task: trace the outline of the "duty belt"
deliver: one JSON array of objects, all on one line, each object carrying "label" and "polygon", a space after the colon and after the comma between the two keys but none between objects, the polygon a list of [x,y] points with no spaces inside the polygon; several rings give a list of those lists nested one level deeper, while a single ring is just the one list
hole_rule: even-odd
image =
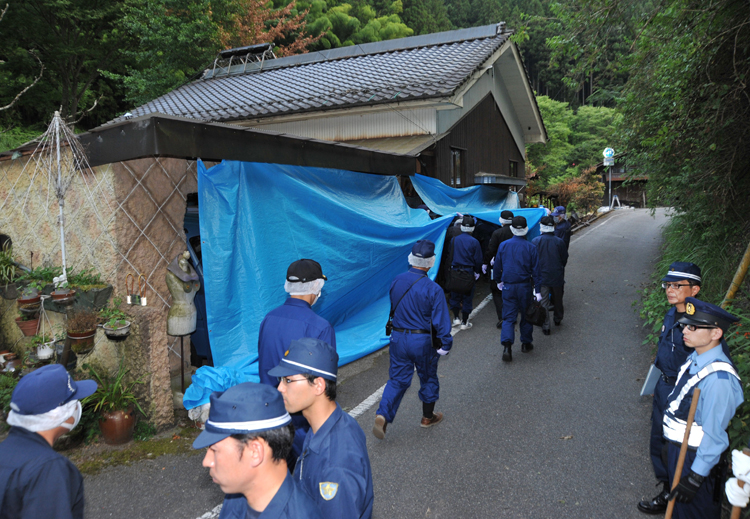
[{"label": "duty belt", "polygon": [[677,379],[675,378],[677,377],[670,377],[662,373],[661,377],[664,382],[671,385],[674,385]]},{"label": "duty belt", "polygon": [[430,330],[418,329],[409,329],[395,328],[394,326],[393,331],[404,333],[413,334],[430,334]]}]

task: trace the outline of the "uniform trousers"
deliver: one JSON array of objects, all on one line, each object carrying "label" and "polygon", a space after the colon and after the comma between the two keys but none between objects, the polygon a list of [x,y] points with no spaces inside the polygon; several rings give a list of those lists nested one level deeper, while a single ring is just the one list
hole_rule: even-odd
[{"label": "uniform trousers", "polygon": [[437,373],[439,354],[432,346],[429,334],[410,334],[394,331],[391,336],[390,349],[390,356],[389,379],[384,390],[377,414],[384,416],[388,423],[393,421],[399,406],[404,395],[411,383],[415,366],[420,380],[419,399],[424,403],[432,403],[437,401],[439,397],[439,383]]},{"label": "uniform trousers", "polygon": [[513,344],[515,337],[515,326],[518,314],[521,313],[520,329],[521,343],[533,343],[533,325],[526,320],[526,310],[531,300],[532,294],[532,288],[530,283],[504,283],[503,296],[503,320],[501,332],[501,343],[508,343]]},{"label": "uniform trousers", "polygon": [[[705,478],[698,491],[694,499],[689,503],[685,504],[676,502],[674,508],[673,519],[719,519],[721,515],[721,509],[720,502],[714,502],[715,478],[710,475]],[[680,445],[668,441],[668,470],[669,482],[673,481],[679,456]],[[681,478],[686,478],[690,473],[690,469],[695,458],[697,451],[692,449],[688,449],[685,460],[682,473]]]},{"label": "uniform trousers", "polygon": [[498,323],[503,321],[503,300],[502,291],[497,288],[497,283],[491,279],[490,286],[491,284],[491,292],[493,297],[493,301],[498,319]]},{"label": "uniform trousers", "polygon": [[667,406],[667,400],[669,395],[674,388],[674,383],[669,384],[660,377],[655,386],[652,409],[652,419],[650,443],[650,455],[656,479],[662,482],[668,482],[671,489],[671,480],[668,476],[667,469],[662,458],[662,453],[666,441],[663,435],[663,416]]},{"label": "uniform trousers", "polygon": [[450,305],[455,317],[460,317],[458,313],[460,308],[466,319],[473,309],[473,299],[476,287],[476,283],[475,282],[469,294],[462,294],[451,292]]},{"label": "uniform trousers", "polygon": [[547,310],[546,319],[542,327],[545,330],[550,330],[550,313],[551,315],[550,307],[554,305],[554,321],[558,322],[562,321],[564,315],[563,298],[563,294],[564,286],[549,286],[541,285],[540,292],[542,298],[540,304]]}]

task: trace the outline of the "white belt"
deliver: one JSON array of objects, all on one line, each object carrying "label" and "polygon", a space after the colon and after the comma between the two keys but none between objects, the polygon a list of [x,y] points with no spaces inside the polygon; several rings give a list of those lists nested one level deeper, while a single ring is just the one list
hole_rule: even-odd
[{"label": "white belt", "polygon": [[[672,418],[666,413],[663,418],[663,433],[665,438],[681,445],[684,439],[686,425],[686,421],[676,418]],[[703,438],[704,433],[701,426],[693,421],[690,431],[688,446],[694,448],[698,448]]]}]

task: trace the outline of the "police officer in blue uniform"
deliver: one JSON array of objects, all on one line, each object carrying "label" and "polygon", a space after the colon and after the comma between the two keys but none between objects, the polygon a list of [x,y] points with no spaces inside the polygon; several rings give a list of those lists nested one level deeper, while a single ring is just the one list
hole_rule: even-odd
[{"label": "police officer in blue uniform", "polygon": [[336,386],[338,363],[338,355],[330,345],[318,339],[304,338],[292,343],[277,367],[270,371],[271,375],[279,377],[278,391],[282,394],[287,411],[291,413],[301,412],[312,427],[305,438],[302,454],[295,465],[294,478],[317,504],[327,519],[371,519],[374,498],[372,476],[365,435],[356,420],[342,410],[336,402]]},{"label": "police officer in blue uniform", "polygon": [[684,364],[691,350],[684,345],[682,331],[678,321],[684,314],[686,297],[694,297],[699,293],[701,286],[701,270],[697,265],[687,262],[675,262],[670,265],[668,272],[661,280],[668,301],[672,306],[665,316],[658,343],[655,365],[662,373],[654,389],[651,423],[650,454],[655,476],[662,489],[653,499],[640,501],[637,506],[640,511],[647,514],[663,514],[667,507],[667,500],[671,487],[662,455],[665,445],[663,434],[662,420],[668,397],[674,387],[680,367]]},{"label": "police officer in blue uniform", "polygon": [[[309,259],[302,259],[292,263],[288,268],[284,289],[290,296],[284,303],[267,314],[260,326],[258,342],[258,365],[260,381],[275,387],[278,383],[276,377],[268,376],[268,371],[277,365],[292,340],[308,337],[321,339],[336,348],[335,331],[329,322],[315,313],[312,308],[319,298],[326,279],[319,262]],[[292,457],[289,461],[291,466],[301,452],[305,434],[309,427],[305,419],[300,415],[294,415],[292,419],[295,427],[295,439]]]},{"label": "police officer in blue uniform", "polygon": [[[504,348],[502,360],[506,362],[512,362],[512,346],[515,336],[514,329],[518,313],[521,313],[520,331],[523,353],[530,352],[533,348],[533,325],[526,320],[526,309],[531,301],[533,284],[538,282],[540,275],[537,248],[525,238],[528,228],[525,217],[517,216],[512,219],[511,230],[514,237],[504,242],[499,246],[493,269],[493,279],[499,282],[497,288],[503,292],[503,322],[501,332],[501,343]],[[537,300],[541,300],[541,294],[538,287],[536,294]]]},{"label": "police officer in blue uniform", "polygon": [[569,246],[571,234],[571,224],[566,218],[566,208],[563,206],[557,206],[551,214],[554,219],[555,227],[554,235],[563,240],[567,249]]},{"label": "police officer in blue uniform", "polygon": [[65,457],[55,451],[52,447],[56,440],[74,428],[79,422],[82,412],[80,400],[94,393],[98,387],[94,380],[74,381],[61,364],[45,365],[23,377],[16,386],[12,394],[7,422],[11,427],[8,437],[0,444],[0,518],[27,519],[47,518],[64,519],[82,519],[84,515],[84,498],[83,479],[77,468]]},{"label": "police officer in blue uniform", "polygon": [[503,318],[502,309],[502,293],[497,287],[497,282],[493,282],[493,273],[491,268],[494,264],[494,259],[500,244],[505,241],[513,237],[510,228],[514,214],[510,210],[505,210],[501,212],[499,220],[501,227],[493,232],[490,238],[488,246],[485,252],[482,268],[482,272],[486,274],[489,268],[490,276],[490,286],[494,304],[498,320],[496,326],[500,330]]},{"label": "police officer in blue uniform", "polygon": [[[668,441],[668,459],[667,470],[670,481],[674,481],[680,450],[686,428],[690,427],[687,453],[678,486],[670,493],[669,498],[676,500],[673,518],[679,519],[699,519],[718,518],[721,514],[720,492],[715,492],[717,485],[723,484],[723,475],[714,470],[729,445],[726,429],[737,408],[743,401],[743,392],[740,379],[731,360],[724,352],[725,342],[724,338],[728,329],[738,318],[715,305],[687,297],[685,313],[678,321],[683,328],[683,338],[685,345],[693,351],[680,369],[675,387],[669,396],[663,419],[664,438]],[[701,389],[693,424],[686,423],[695,388]]]},{"label": "police officer in blue uniform", "polygon": [[[390,360],[389,377],[376,416],[373,433],[379,440],[384,438],[387,424],[392,423],[404,394],[410,386],[415,367],[420,380],[419,398],[422,402],[423,414],[420,427],[430,427],[439,423],[443,418],[443,414],[434,412],[435,404],[439,397],[438,360],[440,356],[447,355],[452,346],[451,325],[450,317],[443,290],[427,276],[427,272],[435,263],[434,244],[427,240],[418,240],[408,258],[411,267],[407,272],[397,275],[390,288],[391,305],[394,309],[393,330],[390,340]],[[433,345],[430,332],[431,326],[435,328],[438,344]]]},{"label": "police officer in blue uniform", "polygon": [[554,219],[550,216],[544,216],[540,222],[540,235],[531,241],[537,248],[539,259],[539,267],[540,277],[537,284],[540,285],[541,303],[547,311],[546,319],[542,327],[544,335],[550,335],[550,303],[554,304],[554,322],[556,326],[560,325],[564,315],[563,297],[564,291],[564,273],[568,257],[568,251],[564,241],[554,235]]},{"label": "police officer in blue uniform", "polygon": [[[462,233],[455,237],[451,243],[452,253],[451,269],[469,271],[474,275],[476,281],[479,277],[482,267],[482,251],[478,240],[471,235],[475,228],[476,223],[474,218],[469,215],[464,215],[460,228]],[[473,308],[473,300],[475,289],[475,284],[469,294],[451,293],[450,303],[454,316],[453,325],[460,325],[460,330],[467,330],[473,324],[468,322],[469,316]],[[459,312],[463,313],[460,317]]]},{"label": "police officer in blue uniform", "polygon": [[286,460],[291,448],[294,436],[294,429],[279,392],[269,385],[248,382],[236,385],[223,392],[214,392],[210,397],[211,407],[205,429],[192,444],[194,449],[208,448],[202,465],[210,470],[210,476],[226,494],[219,519],[323,519],[322,514],[317,505],[304,491],[289,473]]}]

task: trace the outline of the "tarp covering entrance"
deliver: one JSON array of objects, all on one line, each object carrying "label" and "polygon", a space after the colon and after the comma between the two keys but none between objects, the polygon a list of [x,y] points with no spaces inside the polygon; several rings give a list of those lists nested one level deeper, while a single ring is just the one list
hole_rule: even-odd
[{"label": "tarp covering entrance", "polygon": [[[396,178],[340,170],[269,164],[226,161],[207,170],[201,160],[198,165],[199,209],[208,328],[215,368],[202,367],[196,373],[183,401],[188,409],[207,402],[210,393],[244,381],[257,381],[257,343],[260,324],[266,313],[283,303],[287,296],[283,289],[288,264],[300,258],[312,258],[319,262],[328,279],[314,310],[335,327],[341,366],[379,349],[387,344],[384,329],[389,311],[388,289],[394,277],[409,268],[407,258],[413,244],[420,239],[428,239],[436,243],[436,256],[440,258],[446,229],[454,213],[432,221],[425,210],[408,208]],[[495,202],[476,198],[461,208],[473,214],[500,212],[494,209]],[[438,264],[429,273],[434,280]]]}]

